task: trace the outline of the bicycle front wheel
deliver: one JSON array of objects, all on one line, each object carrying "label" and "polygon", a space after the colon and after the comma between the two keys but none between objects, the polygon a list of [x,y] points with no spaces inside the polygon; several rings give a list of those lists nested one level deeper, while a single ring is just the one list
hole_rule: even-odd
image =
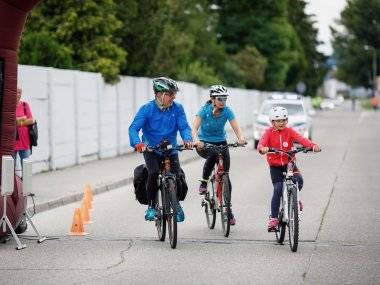
[{"label": "bicycle front wheel", "polygon": [[167,179],[166,198],[166,206],[167,204],[166,211],[166,219],[168,226],[168,231],[170,244],[172,249],[176,248],[177,242],[177,205],[178,205],[176,189],[176,185],[173,179]]},{"label": "bicycle front wheel", "polygon": [[286,224],[283,220],[283,212],[284,210],[282,206],[279,215],[279,220],[278,231],[277,229],[275,233],[276,235],[276,239],[279,244],[283,244],[284,238],[285,238],[286,228]]},{"label": "bicycle front wheel", "polygon": [[299,231],[299,217],[297,201],[297,188],[293,186],[289,194],[289,219],[288,223],[289,231],[289,239],[290,249],[294,252],[296,252],[298,247]]},{"label": "bicycle front wheel", "polygon": [[157,193],[156,200],[156,209],[157,217],[155,221],[155,223],[157,231],[158,238],[161,242],[165,240],[166,232],[166,220],[165,216],[164,207],[165,200],[164,193],[162,193],[162,189],[160,188]]},{"label": "bicycle front wheel", "polygon": [[209,229],[214,229],[216,220],[216,214],[215,201],[213,185],[211,182],[212,192],[208,191],[205,196],[204,201],[204,208],[206,220],[207,224]]},{"label": "bicycle front wheel", "polygon": [[230,221],[229,217],[231,216],[231,208],[230,204],[231,198],[231,194],[228,181],[228,176],[226,173],[223,177],[222,182],[222,199],[220,199],[221,203],[220,207],[221,213],[221,220],[222,224],[223,234],[226,237],[228,237],[230,232]]}]

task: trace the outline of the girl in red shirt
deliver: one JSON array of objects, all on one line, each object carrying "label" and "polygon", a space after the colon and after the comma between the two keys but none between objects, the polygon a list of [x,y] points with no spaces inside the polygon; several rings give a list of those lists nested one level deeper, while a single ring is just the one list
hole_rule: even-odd
[{"label": "girl in red shirt", "polygon": [[[307,148],[312,148],[314,152],[319,152],[320,148],[318,145],[307,139],[302,136],[290,127],[287,127],[288,117],[288,112],[284,107],[276,106],[271,109],[269,117],[273,127],[268,128],[260,140],[258,146],[258,151],[262,154],[266,154],[269,150],[269,148],[276,148],[285,151],[289,151],[293,147],[293,143],[296,142]],[[286,172],[286,168],[288,161],[288,156],[281,153],[267,153],[267,159],[270,169],[271,178],[274,189],[271,204],[271,215],[268,224],[268,231],[275,231],[278,225],[278,216],[283,184],[283,173]],[[298,181],[299,188],[301,191],[303,184],[303,180],[301,175],[298,170],[295,174],[295,176]],[[301,204],[300,207],[302,209]]]}]

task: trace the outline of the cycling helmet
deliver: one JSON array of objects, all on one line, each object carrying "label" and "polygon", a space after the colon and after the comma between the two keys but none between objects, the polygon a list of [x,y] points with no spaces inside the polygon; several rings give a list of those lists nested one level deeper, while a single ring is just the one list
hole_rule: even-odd
[{"label": "cycling helmet", "polygon": [[286,108],[279,106],[274,106],[276,107],[272,107],[270,111],[269,116],[270,121],[276,120],[287,119],[288,119],[288,113]]},{"label": "cycling helmet", "polygon": [[154,78],[153,81],[153,89],[155,93],[158,92],[178,92],[179,90],[179,89],[176,82],[173,80],[169,78],[165,77],[160,77],[158,78]]},{"label": "cycling helmet", "polygon": [[229,95],[227,89],[227,88],[222,85],[212,85],[209,90],[210,97],[227,96]]}]

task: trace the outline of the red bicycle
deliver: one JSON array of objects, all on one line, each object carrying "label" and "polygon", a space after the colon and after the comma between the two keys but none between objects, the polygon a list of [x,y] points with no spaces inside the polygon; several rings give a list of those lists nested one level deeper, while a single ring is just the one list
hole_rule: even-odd
[{"label": "red bicycle", "polygon": [[229,173],[224,170],[223,156],[223,152],[229,147],[245,147],[237,143],[232,143],[225,145],[215,145],[206,143],[204,147],[208,150],[217,153],[218,157],[217,161],[210,180],[210,186],[207,191],[202,200],[201,205],[204,209],[207,224],[210,229],[214,229],[216,220],[216,211],[220,212],[221,216],[221,220],[223,232],[224,237],[228,237],[230,232],[230,220],[229,218],[231,214],[231,190],[229,184]]}]

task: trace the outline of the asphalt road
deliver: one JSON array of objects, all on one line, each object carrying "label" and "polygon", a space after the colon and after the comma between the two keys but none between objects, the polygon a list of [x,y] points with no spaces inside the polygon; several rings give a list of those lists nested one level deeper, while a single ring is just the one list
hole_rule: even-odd
[{"label": "asphalt road", "polygon": [[[70,237],[66,235],[70,228],[74,209],[80,203],[75,203],[35,215],[33,219],[40,231],[52,239],[40,244],[24,239],[28,247],[21,251],[14,250],[15,243],[11,241],[1,246],[0,284],[38,284],[69,283],[102,284],[106,283],[127,284],[279,284],[380,284],[380,209],[379,165],[380,157],[380,112],[350,112],[348,108],[341,107],[337,110],[318,113],[314,119],[313,139],[322,146],[323,152],[316,154],[300,154],[297,160],[305,180],[305,185],[301,195],[305,207],[302,215],[298,253],[291,253],[287,241],[282,245],[276,244],[274,234],[265,231],[272,191],[268,167],[264,158],[252,150],[252,146],[231,150],[231,177],[233,185],[232,203],[237,222],[228,238],[223,238],[219,218],[215,230],[209,230],[206,225],[197,190],[203,160],[198,160],[184,165],[190,191],[183,205],[186,215],[185,223],[179,225],[179,239],[177,249],[172,250],[167,242],[157,241],[153,223],[143,221],[145,206],[140,206],[134,198],[131,185],[95,196],[91,217],[94,223],[84,227],[89,234],[85,237]],[[24,235],[29,235],[33,232],[28,230]]]}]

